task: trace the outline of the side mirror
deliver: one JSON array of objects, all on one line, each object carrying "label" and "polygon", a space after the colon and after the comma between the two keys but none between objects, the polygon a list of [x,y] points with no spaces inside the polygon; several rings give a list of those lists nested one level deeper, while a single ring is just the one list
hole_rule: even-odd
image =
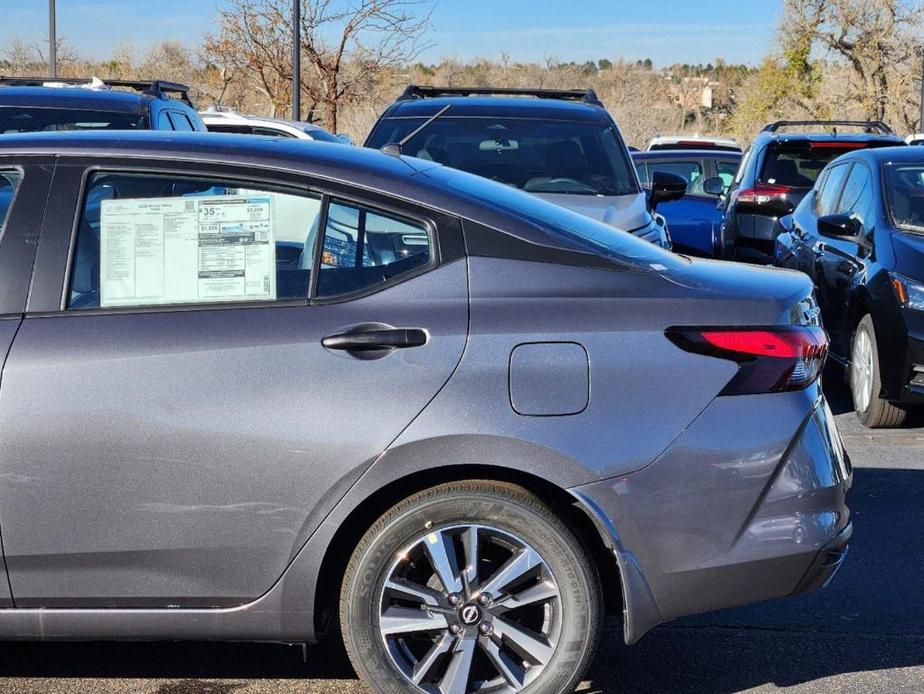
[{"label": "side mirror", "polygon": [[653,210],[658,204],[678,200],[684,197],[686,193],[688,183],[686,179],[680,175],[664,171],[654,171],[651,178],[651,187],[649,197],[650,204]]},{"label": "side mirror", "polygon": [[717,176],[704,179],[702,186],[704,192],[708,195],[720,196],[725,193],[725,185],[723,179]]},{"label": "side mirror", "polygon": [[861,227],[860,223],[857,219],[847,215],[838,214],[819,217],[817,221],[817,225],[819,234],[830,237],[839,238],[855,238],[859,236],[861,232]]}]

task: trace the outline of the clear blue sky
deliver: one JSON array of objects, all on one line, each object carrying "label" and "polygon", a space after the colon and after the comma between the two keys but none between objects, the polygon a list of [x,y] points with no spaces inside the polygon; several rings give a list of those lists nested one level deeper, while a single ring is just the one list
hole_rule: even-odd
[{"label": "clear blue sky", "polygon": [[[781,0],[511,0],[437,0],[428,41],[434,45],[421,58],[434,62],[445,56],[466,59],[477,57],[497,58],[504,49],[516,60],[540,61],[548,54],[561,61],[582,61],[603,58],[651,59],[660,66],[677,62],[704,63],[721,56],[730,62],[756,63],[767,49],[780,11]],[[175,39],[195,47],[200,36],[211,28],[217,10],[224,0],[58,0],[58,35],[64,37],[83,54],[95,58],[105,57],[115,46],[128,39],[141,50],[160,40]],[[47,40],[47,0],[0,0],[0,45],[18,37],[33,44]]]}]

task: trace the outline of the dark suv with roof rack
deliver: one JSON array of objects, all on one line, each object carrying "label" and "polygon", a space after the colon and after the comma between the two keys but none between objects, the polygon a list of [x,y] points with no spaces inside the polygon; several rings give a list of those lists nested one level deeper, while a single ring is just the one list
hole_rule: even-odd
[{"label": "dark suv with roof rack", "polygon": [[488,178],[527,192],[660,245],[670,248],[670,238],[664,218],[654,213],[657,203],[682,198],[688,184],[682,177],[661,172],[652,179],[650,192],[641,187],[619,128],[592,90],[559,90],[483,88],[451,88],[410,86],[381,116],[365,142],[365,146],[422,158]]},{"label": "dark suv with roof rack", "polygon": [[[767,125],[746,151],[725,203],[722,246],[723,258],[764,264],[772,262],[775,241],[782,230],[777,220],[790,214],[812,188],[821,171],[830,161],[845,153],[862,149],[900,145],[905,142],[881,121],[778,121]],[[814,128],[812,132],[781,132],[790,127]],[[859,128],[862,132],[844,133],[838,132],[839,127]]]},{"label": "dark suv with roof rack", "polygon": [[0,77],[0,134],[53,131],[142,130],[206,131],[205,127],[189,96],[189,86],[166,81],[77,79]]}]

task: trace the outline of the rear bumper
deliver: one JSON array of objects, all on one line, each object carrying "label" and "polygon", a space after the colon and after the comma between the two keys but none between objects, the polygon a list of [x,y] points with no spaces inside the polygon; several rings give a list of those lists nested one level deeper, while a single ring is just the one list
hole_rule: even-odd
[{"label": "rear bumper", "polygon": [[723,238],[723,258],[748,262],[768,263],[773,261],[775,242],[778,236],[785,230],[779,223],[779,218],[761,215],[745,213],[735,213],[735,223],[728,225]]},{"label": "rear bumper", "polygon": [[626,642],[633,643],[655,624],[678,617],[781,597],[822,585],[831,576],[816,577],[832,568],[819,558],[850,527],[846,499],[853,475],[828,407],[817,384],[795,393],[717,398],[677,441],[654,462],[636,473],[576,488],[576,496],[589,498],[612,528],[614,548],[623,573],[626,618]]}]

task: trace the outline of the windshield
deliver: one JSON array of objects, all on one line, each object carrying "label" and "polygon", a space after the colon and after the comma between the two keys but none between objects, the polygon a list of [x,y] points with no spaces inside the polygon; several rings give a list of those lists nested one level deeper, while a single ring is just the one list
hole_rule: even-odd
[{"label": "windshield", "polygon": [[0,134],[52,131],[103,130],[138,130],[144,128],[144,117],[137,114],[78,109],[0,107]]},{"label": "windshield", "polygon": [[[613,196],[637,194],[639,190],[624,147],[613,126],[599,123],[480,117],[440,117],[403,146],[403,153],[430,160],[533,193],[553,193]],[[382,119],[370,136],[367,146],[377,148],[400,141],[423,123],[425,118]]]},{"label": "windshield", "polygon": [[896,226],[918,232],[924,231],[924,164],[889,164],[884,167],[886,176],[886,186],[890,214]]}]

